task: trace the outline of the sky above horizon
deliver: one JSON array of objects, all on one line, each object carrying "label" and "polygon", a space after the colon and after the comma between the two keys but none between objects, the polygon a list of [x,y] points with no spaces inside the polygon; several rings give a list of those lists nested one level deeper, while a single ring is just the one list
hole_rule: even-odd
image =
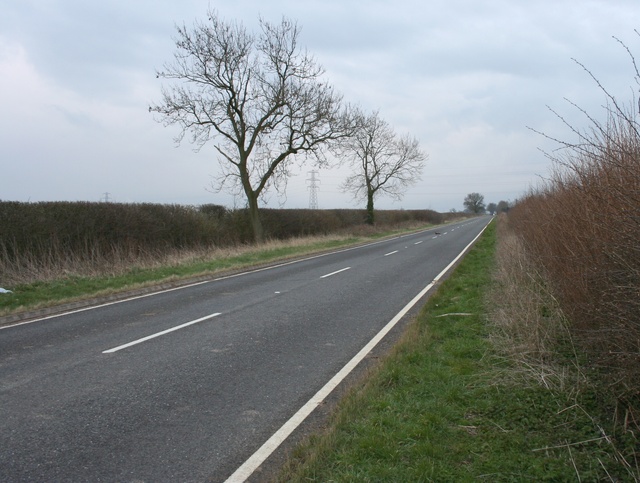
[{"label": "sky above horizon", "polygon": [[[86,2],[79,0],[0,0],[0,201],[49,201],[64,200],[172,203],[195,205],[211,203],[234,207],[244,207],[244,200],[210,188],[219,168],[212,142],[196,153],[186,138],[179,146],[173,141],[179,130],[157,123],[147,106],[160,101],[162,83],[154,73],[173,58],[176,25],[192,26],[195,20],[205,20],[209,7],[228,20],[238,21],[257,33],[259,17],[276,23],[284,16],[296,21],[301,28],[300,42],[326,70],[325,77],[347,101],[367,111],[376,111],[401,135],[407,133],[417,138],[428,157],[421,181],[409,188],[401,202],[382,197],[376,200],[376,209],[405,209],[462,210],[464,197],[473,191],[483,194],[486,202],[513,201],[547,176],[552,165],[545,155],[558,146],[533,130],[572,142],[576,137],[549,108],[579,129],[588,128],[588,120],[572,103],[604,122],[606,97],[592,78],[574,59],[586,66],[609,92],[625,104],[638,94],[631,57],[619,40],[634,53],[639,52],[640,37],[635,31],[640,12],[638,0],[430,0],[363,1],[357,0],[270,1],[156,0]],[[318,170],[311,165],[300,166],[289,183],[285,198],[267,195],[267,207],[308,208],[310,172],[315,169],[319,187],[317,194],[319,208],[363,208],[365,203],[338,189],[350,171],[344,166]]]}]

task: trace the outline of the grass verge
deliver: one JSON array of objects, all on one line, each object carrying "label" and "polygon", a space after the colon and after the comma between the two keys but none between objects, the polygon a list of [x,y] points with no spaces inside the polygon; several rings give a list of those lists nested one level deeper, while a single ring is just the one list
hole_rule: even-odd
[{"label": "grass verge", "polygon": [[287,482],[412,481],[634,481],[634,477],[620,462],[605,433],[589,414],[596,412],[594,392],[550,389],[532,379],[505,376],[510,370],[519,371],[515,363],[492,345],[488,309],[495,263],[496,231],[494,222],[453,273],[430,299],[400,342],[373,373],[345,397],[323,433],[314,435],[293,451],[277,481]]},{"label": "grass verge", "polygon": [[[113,263],[102,269],[82,270],[57,270],[58,275],[49,276],[39,280],[10,287],[13,293],[0,295],[0,316],[49,307],[90,298],[113,295],[120,292],[152,286],[168,282],[174,282],[218,274],[227,271],[239,270],[324,251],[341,248],[421,229],[429,228],[423,225],[419,228],[377,229],[361,230],[361,233],[319,237],[300,238],[281,241],[271,241],[258,246],[247,246],[199,252],[178,253],[173,256],[160,259],[152,257],[148,260],[142,260],[133,266],[129,263]],[[86,272],[96,272],[90,276]],[[38,271],[36,266],[32,271]]]}]

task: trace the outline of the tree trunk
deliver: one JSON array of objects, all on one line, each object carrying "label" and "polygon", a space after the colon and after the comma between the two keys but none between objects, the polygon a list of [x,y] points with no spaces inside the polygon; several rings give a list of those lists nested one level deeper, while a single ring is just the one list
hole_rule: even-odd
[{"label": "tree trunk", "polygon": [[374,207],[373,192],[369,191],[367,195],[367,208],[366,223],[370,225],[374,225],[375,220],[374,213]]},{"label": "tree trunk", "polygon": [[264,233],[259,211],[258,206],[258,196],[248,196],[249,211],[249,215],[253,233],[255,243],[260,243],[264,241]]}]

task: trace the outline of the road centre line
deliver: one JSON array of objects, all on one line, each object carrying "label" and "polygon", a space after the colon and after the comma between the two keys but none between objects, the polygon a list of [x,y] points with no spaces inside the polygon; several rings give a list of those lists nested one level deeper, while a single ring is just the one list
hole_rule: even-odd
[{"label": "road centre line", "polygon": [[384,255],[385,257],[393,254],[398,253],[398,250],[396,250],[391,252],[390,252]]},{"label": "road centre line", "polygon": [[286,439],[328,396],[355,368],[387,334],[431,289],[458,261],[471,247],[478,239],[486,229],[491,220],[470,243],[462,250],[452,262],[448,265],[389,322],[380,331],[368,344],[364,347],[304,405],[286,422],[250,457],[227,479],[224,483],[244,483],[254,472]]},{"label": "road centre line", "polygon": [[195,324],[221,315],[220,313],[215,313],[186,323],[139,339],[116,347],[111,349],[106,350],[102,352],[104,354],[117,352],[118,351],[141,343],[149,340],[169,333]]},{"label": "road centre line", "polygon": [[323,279],[339,273],[350,269],[352,267],[347,267],[342,269],[341,269],[325,275],[324,275],[319,278]]},{"label": "road centre line", "polygon": [[[380,240],[362,245],[341,249],[334,251],[310,256],[260,268],[240,272],[215,278],[151,292],[122,299],[76,309],[54,314],[30,320],[0,326],[0,330],[11,328],[60,317],[97,309],[140,299],[189,288],[196,286],[229,279],[264,271],[271,270],[298,263],[323,257],[355,250],[395,240],[396,238],[391,239]],[[421,232],[404,235],[400,235],[399,238],[416,234]]]},{"label": "road centre line", "polygon": [[0,330],[7,329],[79,313],[146,298],[155,296],[174,291],[186,289],[196,286],[210,283],[268,270],[274,269],[306,261],[349,251],[356,250],[370,246],[380,244],[430,231],[432,228],[421,231],[402,235],[389,239],[381,240],[352,247],[345,248],[330,252],[314,255],[300,259],[293,260],[261,268],[236,273],[202,281],[199,281],[175,287],[154,291],[140,295],[136,295],[129,297],[89,306],[35,318],[30,320],[20,321],[0,326]]},{"label": "road centre line", "polygon": [[423,241],[421,240],[419,241],[414,243],[414,245],[417,245],[423,243]]}]

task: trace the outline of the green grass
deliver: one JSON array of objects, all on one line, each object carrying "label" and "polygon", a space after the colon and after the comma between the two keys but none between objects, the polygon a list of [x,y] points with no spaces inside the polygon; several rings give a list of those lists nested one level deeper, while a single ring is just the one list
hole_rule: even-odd
[{"label": "green grass", "polygon": [[619,464],[598,427],[588,415],[591,395],[583,394],[581,399],[503,376],[510,366],[490,345],[487,318],[487,295],[494,263],[496,229],[492,224],[465,259],[429,300],[400,342],[369,378],[344,397],[325,432],[316,435],[294,450],[278,481],[356,482],[577,481],[608,481],[608,472],[620,481],[634,481]]}]

